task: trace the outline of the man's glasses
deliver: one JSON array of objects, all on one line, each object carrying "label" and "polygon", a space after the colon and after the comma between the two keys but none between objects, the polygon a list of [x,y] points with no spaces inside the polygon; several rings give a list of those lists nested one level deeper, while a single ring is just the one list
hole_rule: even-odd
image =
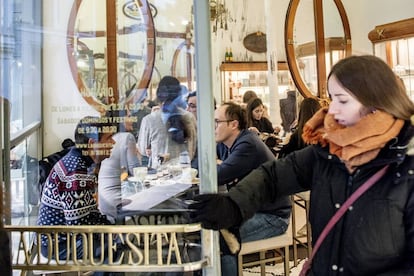
[{"label": "man's glasses", "polygon": [[232,121],[234,120],[220,120],[216,119],[214,120],[215,124],[215,128],[217,128],[220,122],[221,123],[226,122],[227,123]]}]

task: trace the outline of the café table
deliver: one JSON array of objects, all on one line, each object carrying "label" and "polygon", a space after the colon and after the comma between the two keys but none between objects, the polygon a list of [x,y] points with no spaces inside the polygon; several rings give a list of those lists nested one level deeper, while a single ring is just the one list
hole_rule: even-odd
[{"label": "caf\u00e9 table", "polygon": [[[142,189],[131,195],[127,196],[122,199],[123,203],[118,212],[117,224],[126,224],[130,222],[135,225],[149,225],[186,224],[190,223],[187,215],[192,211],[187,208],[188,202],[198,190],[197,180],[190,183],[184,183],[178,178],[165,177],[152,182],[148,187]],[[200,259],[201,253],[201,238],[200,233],[176,233],[178,246],[182,256],[188,261]],[[153,248],[150,255],[155,258],[157,250],[166,250],[170,248],[168,236],[164,236],[162,239],[162,248]],[[151,235],[151,239],[157,239],[156,235]],[[125,219],[130,217],[130,220]],[[165,252],[163,254],[169,254]]]},{"label": "caf\u00e9 table", "polygon": [[198,181],[193,181],[190,183],[185,183],[179,178],[174,178],[164,177],[159,179],[155,179],[149,182],[151,184],[142,185],[142,188],[138,191],[132,194],[122,197],[122,203],[118,210],[117,223],[121,222],[125,223],[125,217],[129,217],[133,219],[134,222],[138,222],[140,216],[163,216],[180,215],[185,216],[189,211],[187,208],[187,200],[191,199],[194,194],[198,192]]}]

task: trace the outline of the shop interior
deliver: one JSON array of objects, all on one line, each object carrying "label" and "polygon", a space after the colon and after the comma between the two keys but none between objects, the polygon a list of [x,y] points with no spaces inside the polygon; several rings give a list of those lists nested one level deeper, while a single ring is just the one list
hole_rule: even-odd
[{"label": "shop interior", "polygon": [[[3,205],[0,213],[13,238],[12,252],[15,275],[33,275],[33,271],[63,270],[72,273],[97,270],[93,266],[68,264],[52,267],[49,262],[38,264],[32,251],[37,215],[39,200],[39,172],[38,161],[59,150],[64,139],[72,137],[77,122],[82,116],[103,114],[108,108],[137,110],[143,99],[155,100],[157,87],[163,76],[175,76],[188,91],[197,91],[198,107],[198,144],[200,157],[200,191],[215,191],[215,180],[203,181],[216,178],[214,149],[213,100],[219,104],[228,101],[241,103],[243,94],[249,90],[254,90],[268,109],[270,121],[276,126],[282,125],[279,102],[286,98],[288,91],[294,91],[298,106],[302,99],[314,96],[329,103],[326,87],[327,75],[334,62],[351,55],[372,54],[383,59],[402,80],[411,99],[414,100],[414,15],[411,0],[367,0],[363,1],[341,0],[151,0],[123,0],[113,1],[91,0],[34,0],[28,1],[6,0],[0,4],[2,18],[0,62],[1,116],[0,141],[2,145],[1,198]],[[146,233],[160,238],[165,233],[170,241],[174,241],[179,233],[202,233],[203,255],[195,262],[145,264],[127,257],[119,269],[131,274],[137,271],[185,271],[202,270],[204,275],[218,275],[218,235],[212,231],[202,230],[200,226],[173,225],[130,229],[125,225],[108,229],[106,233]],[[292,198],[297,220],[290,224],[289,235],[278,244],[267,249],[281,251],[282,258],[270,258],[272,262],[281,264],[281,273],[291,270],[302,259],[310,254],[310,229],[298,235],[299,228],[307,223],[308,197],[298,194]],[[72,228],[68,231],[87,233],[87,229]],[[246,255],[259,251],[246,249]],[[258,265],[246,264],[250,268]],[[181,253],[172,251],[178,257]],[[131,267],[131,263],[141,268]]]}]

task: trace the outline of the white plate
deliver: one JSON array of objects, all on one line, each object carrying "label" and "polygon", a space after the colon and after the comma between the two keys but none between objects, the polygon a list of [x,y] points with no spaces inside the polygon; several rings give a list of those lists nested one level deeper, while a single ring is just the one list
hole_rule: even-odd
[{"label": "white plate", "polygon": [[149,174],[146,176],[146,180],[154,180],[158,178],[157,174]]}]

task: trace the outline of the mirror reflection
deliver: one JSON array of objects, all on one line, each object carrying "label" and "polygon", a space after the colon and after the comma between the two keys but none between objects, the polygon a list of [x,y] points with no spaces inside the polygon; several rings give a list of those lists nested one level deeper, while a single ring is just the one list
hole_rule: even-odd
[{"label": "mirror reflection", "polygon": [[286,49],[289,66],[292,73],[292,77],[301,94],[306,97],[317,96],[321,98],[326,98],[326,78],[333,64],[340,59],[351,53],[350,48],[350,40],[348,20],[340,0],[325,0],[321,2],[313,0],[291,0],[288,12],[285,29]]},{"label": "mirror reflection", "polygon": [[317,73],[316,58],[315,35],[315,29],[313,5],[313,0],[303,0],[299,3],[294,21],[294,44],[297,67],[299,68],[301,76],[307,87],[315,96],[317,93]]},{"label": "mirror reflection", "polygon": [[[149,34],[153,28],[152,20],[148,5],[145,1],[127,1],[107,2],[105,6],[101,0],[82,0],[74,3],[72,15],[69,24],[68,35],[73,34],[73,40],[72,51],[69,55],[70,63],[72,59],[72,73],[77,83],[81,94],[90,103],[105,108],[112,104],[124,105],[133,103],[139,100],[142,90],[146,90],[152,70],[153,58],[152,47],[154,43]],[[117,74],[108,74],[108,72],[117,72]]]}]

